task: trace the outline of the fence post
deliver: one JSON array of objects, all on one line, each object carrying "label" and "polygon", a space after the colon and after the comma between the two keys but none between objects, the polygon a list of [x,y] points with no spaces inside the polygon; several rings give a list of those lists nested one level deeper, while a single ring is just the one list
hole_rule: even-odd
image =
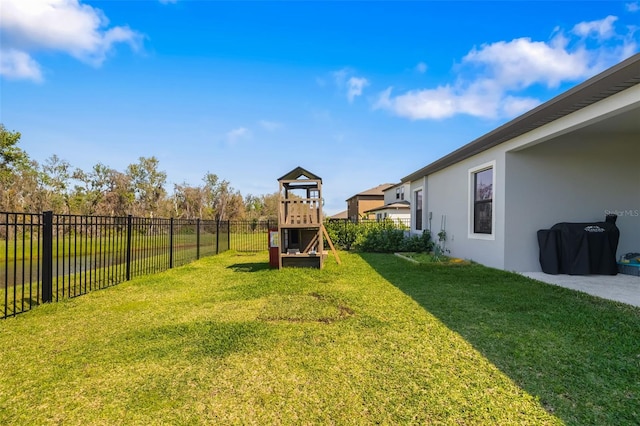
[{"label": "fence post", "polygon": [[228,220],[227,223],[227,250],[230,250],[231,248],[230,243],[231,237],[230,239],[231,231],[230,220]]},{"label": "fence post", "polygon": [[132,245],[132,216],[130,213],[127,217],[127,230],[126,253],[126,281],[130,280],[131,263]]},{"label": "fence post", "polygon": [[169,246],[169,269],[173,268],[173,244],[174,224],[174,219],[170,217],[170,225]]},{"label": "fence post", "polygon": [[53,278],[53,211],[45,211],[42,216],[43,220],[42,251],[41,268],[42,266],[42,299],[43,303],[52,302],[53,298],[52,284]]},{"label": "fence post", "polygon": [[196,223],[196,242],[197,248],[196,255],[196,259],[197,261],[200,257],[200,226],[201,222],[200,218],[197,218]]},{"label": "fence post", "polygon": [[219,228],[220,220],[218,219],[216,219],[216,254],[220,253],[219,252]]}]

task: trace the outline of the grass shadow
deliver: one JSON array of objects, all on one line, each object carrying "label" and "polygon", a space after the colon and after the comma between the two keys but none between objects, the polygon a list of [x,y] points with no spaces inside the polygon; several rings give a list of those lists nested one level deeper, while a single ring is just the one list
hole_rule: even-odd
[{"label": "grass shadow", "polygon": [[[268,329],[264,325],[254,322],[224,322],[208,321],[168,325],[143,330],[124,336],[122,344],[116,346],[122,351],[132,350],[124,359],[135,359],[148,361],[166,358],[198,358],[203,357],[222,358],[236,352],[244,352],[255,346],[268,335]],[[134,346],[126,343],[137,342]]]},{"label": "grass shadow", "polygon": [[537,397],[546,410],[569,424],[640,424],[640,309],[539,282],[516,274],[480,266],[415,265],[391,255],[364,253],[360,256],[383,277],[414,300],[448,327],[459,334],[524,390]]},{"label": "grass shadow", "polygon": [[237,263],[226,267],[236,272],[257,272],[270,269],[269,263],[263,262],[258,263]]}]

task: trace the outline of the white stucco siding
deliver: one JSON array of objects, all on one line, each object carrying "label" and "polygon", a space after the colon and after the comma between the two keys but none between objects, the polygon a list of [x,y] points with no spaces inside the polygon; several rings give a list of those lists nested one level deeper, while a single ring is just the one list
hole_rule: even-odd
[{"label": "white stucco siding", "polygon": [[[450,255],[473,260],[486,265],[498,268],[503,268],[504,226],[504,154],[501,149],[497,147],[432,174],[428,176],[428,184],[429,188],[427,205],[432,215],[431,226],[432,236],[436,242],[443,223],[447,234],[446,248],[450,249]],[[494,164],[495,182],[493,198],[493,205],[494,225],[491,239],[470,237],[469,233],[471,217],[470,212],[472,191],[469,185],[470,170],[490,163]]]},{"label": "white stucco siding", "polygon": [[640,142],[636,135],[618,136],[614,138],[610,135],[584,134],[567,135],[523,150],[507,154],[505,187],[508,203],[505,213],[505,232],[508,236],[505,248],[505,269],[520,271],[540,271],[538,257],[537,230],[549,228],[559,222],[584,222],[603,221],[607,212],[619,211],[618,226],[621,232],[618,254],[640,249]]},{"label": "white stucco siding", "polygon": [[[387,205],[399,201],[405,200],[410,201],[409,197],[410,197],[409,191],[410,187],[409,182],[404,184],[399,184],[388,189],[384,191],[384,204]],[[404,198],[397,198],[397,191],[404,192]]]},{"label": "white stucco siding", "polygon": [[640,243],[640,217],[635,215],[640,206],[640,164],[636,153],[640,152],[640,136],[636,130],[624,133],[614,123],[621,117],[632,118],[638,116],[640,109],[640,85],[637,85],[500,145],[506,152],[506,173],[505,182],[507,202],[505,229],[507,240],[504,256],[505,269],[519,271],[541,271],[536,233],[538,229],[546,229],[559,222],[588,222],[604,220],[606,210],[618,210],[623,213],[616,222],[622,233],[617,254],[638,250]]},{"label": "white stucco siding", "polygon": [[399,213],[396,211],[392,211],[390,210],[387,217],[391,219],[395,219],[399,220],[403,222],[408,221],[410,218],[410,213]]},{"label": "white stucco siding", "polygon": [[392,203],[396,201],[396,187],[391,188],[384,191],[384,205],[387,205]]},{"label": "white stucco siding", "polygon": [[[617,255],[632,251],[640,251],[640,136],[636,117],[640,117],[640,85],[637,85],[581,109],[415,181],[411,182],[411,197],[419,187],[423,190],[424,203],[423,218],[424,229],[430,228],[435,240],[446,216],[447,247],[453,256],[467,258],[492,267],[523,272],[540,270],[537,240],[537,230],[548,228],[559,222],[591,222],[604,220],[607,212],[617,213],[621,236]],[[494,224],[492,236],[470,234],[471,207],[470,172],[489,163],[493,164],[494,172],[493,205]],[[411,228],[415,233],[415,218]]]},{"label": "white stucco siding", "polygon": [[410,214],[408,209],[401,209],[403,210],[392,208],[385,209],[380,209],[375,211],[376,220],[388,218],[389,219],[400,219],[403,223],[407,222],[410,218]]}]

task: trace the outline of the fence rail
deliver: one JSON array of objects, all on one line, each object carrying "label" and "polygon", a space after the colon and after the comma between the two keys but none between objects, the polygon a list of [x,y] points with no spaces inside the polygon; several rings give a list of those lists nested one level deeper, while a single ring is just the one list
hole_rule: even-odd
[{"label": "fence rail", "polygon": [[48,212],[33,214],[0,212],[0,318],[6,318],[29,310],[41,303],[82,295],[94,290],[111,286],[129,280],[133,277],[156,273],[191,262],[202,257],[216,254],[228,250],[230,246],[229,221],[218,221],[153,218],[58,215]]}]

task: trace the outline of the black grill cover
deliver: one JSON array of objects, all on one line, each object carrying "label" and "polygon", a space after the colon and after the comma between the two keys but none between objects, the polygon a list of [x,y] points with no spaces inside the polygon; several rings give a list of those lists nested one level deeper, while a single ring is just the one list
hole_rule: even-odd
[{"label": "black grill cover", "polygon": [[559,235],[559,231],[555,230],[547,229],[545,230],[540,230],[537,232],[538,242],[540,250],[539,259],[543,272],[550,274],[560,274],[560,255],[559,250],[560,246]]},{"label": "black grill cover", "polygon": [[553,274],[588,275],[586,274],[616,275],[618,271],[616,259],[616,254],[619,238],[619,231],[614,221],[608,220],[604,222],[582,223],[558,223],[548,230],[538,230],[538,239],[540,251],[540,262],[543,272]]}]

